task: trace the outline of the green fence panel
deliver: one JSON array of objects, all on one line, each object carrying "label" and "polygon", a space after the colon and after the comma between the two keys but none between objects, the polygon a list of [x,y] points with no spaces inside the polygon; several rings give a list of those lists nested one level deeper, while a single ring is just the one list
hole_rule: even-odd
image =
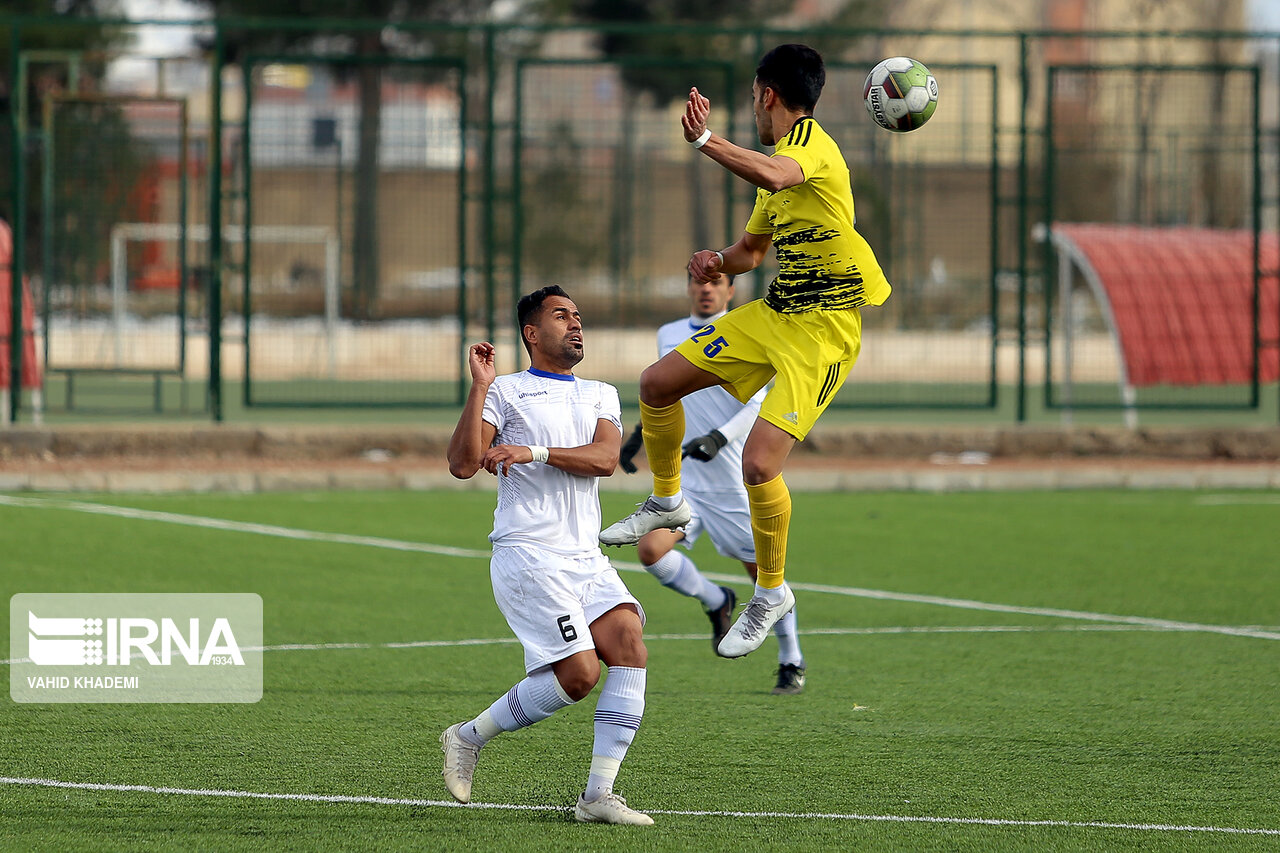
[{"label": "green fence panel", "polygon": [[273,56],[249,55],[243,62],[246,95],[245,120],[232,130],[241,170],[224,177],[224,209],[230,218],[224,286],[239,298],[238,313],[243,319],[243,397],[245,406],[416,406],[460,404],[467,259],[464,211],[467,167],[465,67],[459,59],[358,58],[290,54]]},{"label": "green fence panel", "polygon": [[[1274,307],[1274,273],[1265,289],[1262,265],[1262,196],[1260,69],[1252,65],[1069,64],[1049,67],[1044,186],[1047,216],[1058,237],[1044,240],[1044,401],[1049,409],[1144,409],[1257,408],[1263,364],[1262,329],[1275,329],[1274,316],[1262,317],[1263,304]],[[1155,295],[1161,281],[1204,298],[1193,312],[1171,291],[1163,301]],[[1240,282],[1249,292],[1233,296],[1230,281]]]}]

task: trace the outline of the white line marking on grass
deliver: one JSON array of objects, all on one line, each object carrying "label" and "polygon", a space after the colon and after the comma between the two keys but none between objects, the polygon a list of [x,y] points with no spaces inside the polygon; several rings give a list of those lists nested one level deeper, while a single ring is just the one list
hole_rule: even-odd
[{"label": "white line marking on grass", "polygon": [[[1280,835],[1280,829],[1144,823],[1127,823],[1092,821],[1034,820],[841,813],[780,812],[713,810],[649,809],[650,814],[678,816],[808,820],[846,820],[850,821],[1022,827],[1047,827],[1126,830],[1144,832],[1183,832],[1275,836]],[[217,789],[199,789],[75,782],[39,778],[0,777],[0,784],[109,792],[278,800],[321,803],[362,804],[568,813],[566,806],[496,803],[474,803],[464,805],[451,801],[373,796],[259,792]]]},{"label": "white line marking on grass", "polygon": [[1192,502],[1197,506],[1237,506],[1260,505],[1280,505],[1280,495],[1272,494],[1211,494],[1199,496]]},{"label": "white line marking on grass", "polygon": [[[275,526],[75,501],[0,495],[0,505],[44,509],[59,509],[141,520],[147,520],[310,541],[317,541],[468,558],[489,558],[490,552],[375,537],[327,533]],[[1098,622],[1141,625],[1172,630],[1210,633],[1280,641],[1280,632],[1143,617],[1061,609],[1018,606],[936,596],[815,584],[791,583],[793,590],[975,610]],[[743,576],[706,573],[706,577],[717,582],[745,583]],[[613,560],[615,568],[631,571],[645,571],[639,564]]]},{"label": "white line marking on grass", "polygon": [[139,520],[155,521],[204,528],[277,537],[298,540],[335,543],[467,558],[488,558],[491,551],[458,548],[377,537],[311,531],[278,526],[100,504],[54,499],[28,498],[0,495],[0,504],[22,508],[57,509]]},{"label": "white line marking on grass", "polygon": [[[1273,640],[1280,640],[1280,632],[1261,630],[1255,628],[1217,625],[1153,618],[1051,608],[1018,606],[936,596],[814,584],[788,582],[793,590],[841,595],[880,600],[887,600],[983,611],[1143,626],[1174,631],[1201,632]],[[709,580],[724,582],[734,580],[733,576],[709,573],[704,573]]]},{"label": "white line marking on grass", "polygon": [[[1117,624],[1073,625],[1038,626],[1022,625],[957,626],[893,626],[846,628],[818,628],[802,629],[797,632],[804,636],[897,635],[920,634],[977,634],[1032,633],[1169,632],[1185,631],[1177,628]],[[430,648],[452,648],[494,645],[518,645],[516,638],[473,638],[471,639],[389,642],[376,643],[366,642],[295,643],[260,646],[243,646],[240,650],[265,652],[288,651],[409,649]],[[645,642],[664,641],[706,641],[707,633],[685,634],[644,634]],[[29,664],[29,658],[0,660],[0,665]]]}]

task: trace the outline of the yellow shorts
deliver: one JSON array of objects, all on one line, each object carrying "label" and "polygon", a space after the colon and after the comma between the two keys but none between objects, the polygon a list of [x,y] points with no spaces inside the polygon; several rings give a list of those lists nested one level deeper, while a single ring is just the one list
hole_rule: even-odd
[{"label": "yellow shorts", "polygon": [[694,365],[721,378],[727,390],[743,403],[776,376],[776,382],[764,400],[759,416],[802,441],[843,384],[861,349],[861,315],[857,309],[780,314],[758,299],[732,310],[682,343],[675,349]]}]

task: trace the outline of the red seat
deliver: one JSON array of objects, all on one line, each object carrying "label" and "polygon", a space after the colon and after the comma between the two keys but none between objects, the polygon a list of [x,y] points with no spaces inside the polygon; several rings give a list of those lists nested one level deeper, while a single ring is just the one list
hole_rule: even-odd
[{"label": "red seat", "polygon": [[[1251,231],[1180,227],[1148,227],[1102,224],[1057,223],[1053,228],[1054,242],[1070,244],[1076,257],[1085,259],[1106,293],[1130,386],[1246,384],[1252,382],[1254,362],[1253,311],[1253,235]],[[1275,233],[1260,234],[1259,329],[1259,380],[1266,383],[1280,379],[1280,244]]]}]

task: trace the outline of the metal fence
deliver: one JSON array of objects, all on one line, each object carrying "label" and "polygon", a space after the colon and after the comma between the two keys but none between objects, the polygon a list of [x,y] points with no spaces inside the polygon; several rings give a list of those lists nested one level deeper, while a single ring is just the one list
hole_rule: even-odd
[{"label": "metal fence", "polygon": [[[582,308],[591,338],[583,373],[611,381],[633,400],[639,373],[655,354],[654,328],[686,311],[684,264],[693,250],[731,244],[746,221],[753,190],[683,144],[677,117],[691,84],[712,98],[714,129],[741,145],[756,146],[748,96],[756,59],[776,42],[806,41],[824,52],[829,80],[816,114],[841,145],[851,169],[859,223],[895,287],[888,304],[865,312],[863,351],[836,408],[999,410],[1020,421],[1033,409],[1258,409],[1280,374],[1275,259],[1266,247],[1280,228],[1280,40],[1236,33],[890,32],[505,25],[439,26],[340,21],[98,22],[0,18],[0,41],[9,44],[9,132],[0,137],[0,206],[14,233],[10,288],[28,278],[41,311],[25,324],[15,299],[0,327],[10,388],[21,386],[22,337],[35,337],[49,410],[223,413],[230,400],[249,407],[456,406],[467,388],[464,348],[473,339],[496,340],[503,370],[522,364],[512,316],[518,295],[551,282],[565,286]],[[1251,240],[1243,326],[1224,327],[1187,315],[1181,333],[1211,350],[1247,344],[1246,373],[1136,383],[1126,315],[1089,264],[1070,266],[1054,226],[1074,223],[1164,229],[1192,227]],[[926,128],[891,135],[872,124],[861,102],[863,76],[875,61],[891,54],[919,57],[940,80],[940,107]],[[137,46],[158,27],[195,44],[177,57],[147,57]],[[747,297],[764,293],[773,258],[737,287]],[[37,399],[19,392],[10,403],[19,418]],[[1215,274],[1208,260],[1197,288],[1213,294]],[[51,30],[63,45],[91,40],[95,47],[49,49]]]}]

